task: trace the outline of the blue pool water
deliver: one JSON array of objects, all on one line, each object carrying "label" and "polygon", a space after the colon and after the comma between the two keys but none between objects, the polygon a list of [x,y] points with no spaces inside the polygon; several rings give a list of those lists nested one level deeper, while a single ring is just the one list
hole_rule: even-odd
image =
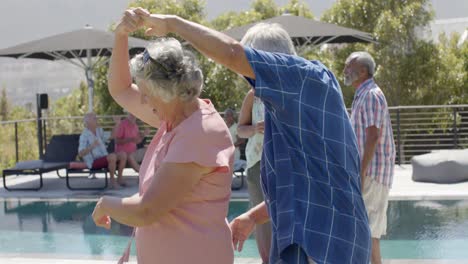
[{"label": "blue pool water", "polygon": [[[61,256],[85,258],[114,258],[122,253],[132,229],[114,222],[110,231],[95,226],[90,216],[96,202],[73,202],[43,201],[37,202],[17,200],[0,200],[0,254],[9,254]],[[389,206],[388,217],[388,234],[383,238],[382,245],[383,257],[395,259],[468,259],[468,201],[392,201]],[[249,238],[242,253],[236,253],[236,257],[258,257],[254,240]],[[228,218],[232,219],[247,209],[247,202],[231,202]]]}]

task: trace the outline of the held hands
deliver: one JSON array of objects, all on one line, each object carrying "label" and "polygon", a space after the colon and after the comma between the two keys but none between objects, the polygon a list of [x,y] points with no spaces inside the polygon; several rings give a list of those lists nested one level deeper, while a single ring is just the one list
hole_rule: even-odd
[{"label": "held hands", "polygon": [[232,240],[235,251],[236,250],[240,252],[242,250],[244,242],[248,239],[248,238],[252,232],[255,226],[255,222],[248,214],[244,213],[233,220],[231,222],[229,225],[232,232]]},{"label": "held hands", "polygon": [[135,9],[130,9],[125,11],[123,16],[119,22],[116,28],[116,33],[127,34],[127,35],[137,30],[143,26],[143,20],[140,15],[135,14]]},{"label": "held hands", "polygon": [[170,17],[166,15],[151,14],[148,10],[138,7],[138,8],[126,10],[124,13],[124,15],[119,23],[116,28],[117,33],[129,34],[143,27],[143,26],[147,27],[145,34],[149,36],[164,36],[169,33],[168,24],[166,18]]},{"label": "held hands", "polygon": [[103,198],[100,198],[97,203],[92,215],[93,221],[95,222],[96,226],[102,227],[106,229],[110,229],[111,225],[111,218],[107,215],[104,214],[102,207],[102,202]]}]

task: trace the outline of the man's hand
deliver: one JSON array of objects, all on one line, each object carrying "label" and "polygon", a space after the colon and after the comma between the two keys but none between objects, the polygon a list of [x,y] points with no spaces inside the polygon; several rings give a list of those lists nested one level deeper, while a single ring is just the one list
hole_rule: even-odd
[{"label": "man's hand", "polygon": [[255,226],[255,221],[246,213],[245,213],[232,220],[230,224],[230,228],[232,232],[232,237],[233,245],[235,250],[241,251],[244,243],[248,238],[252,232]]}]

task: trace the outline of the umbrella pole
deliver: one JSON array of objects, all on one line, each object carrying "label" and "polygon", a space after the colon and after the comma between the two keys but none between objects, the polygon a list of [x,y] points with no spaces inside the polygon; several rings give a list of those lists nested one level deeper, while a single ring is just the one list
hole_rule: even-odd
[{"label": "umbrella pole", "polygon": [[94,89],[93,72],[92,68],[91,51],[89,48],[87,51],[87,62],[86,75],[88,86],[88,112],[93,112],[93,103]]}]

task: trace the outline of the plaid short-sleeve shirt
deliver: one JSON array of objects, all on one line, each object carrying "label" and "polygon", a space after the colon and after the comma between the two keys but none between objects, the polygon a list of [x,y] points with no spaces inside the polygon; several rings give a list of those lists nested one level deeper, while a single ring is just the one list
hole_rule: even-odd
[{"label": "plaid short-sleeve shirt", "polygon": [[366,140],[366,127],[376,126],[380,131],[380,135],[374,155],[366,172],[366,176],[370,177],[384,186],[391,187],[393,182],[393,177],[395,157],[395,147],[391,121],[387,104],[386,99],[381,89],[378,87],[373,78],[371,78],[362,83],[356,91],[352,106],[351,117],[351,121],[356,135],[361,157],[364,155],[365,144]]},{"label": "plaid short-sleeve shirt", "polygon": [[255,49],[245,48],[246,55],[255,74],[255,80],[248,80],[254,87],[256,96],[262,99],[265,109],[264,149],[261,162],[261,173],[262,185],[272,224],[273,244],[270,255],[270,263],[276,263],[278,259],[289,258],[282,254],[284,249],[293,244],[297,244],[318,264],[327,263],[368,263],[370,250],[370,234],[367,217],[360,189],[360,162],[356,139],[344,103],[340,87],[335,77],[324,65],[317,61],[309,61],[299,57],[276,53],[263,52]]}]

